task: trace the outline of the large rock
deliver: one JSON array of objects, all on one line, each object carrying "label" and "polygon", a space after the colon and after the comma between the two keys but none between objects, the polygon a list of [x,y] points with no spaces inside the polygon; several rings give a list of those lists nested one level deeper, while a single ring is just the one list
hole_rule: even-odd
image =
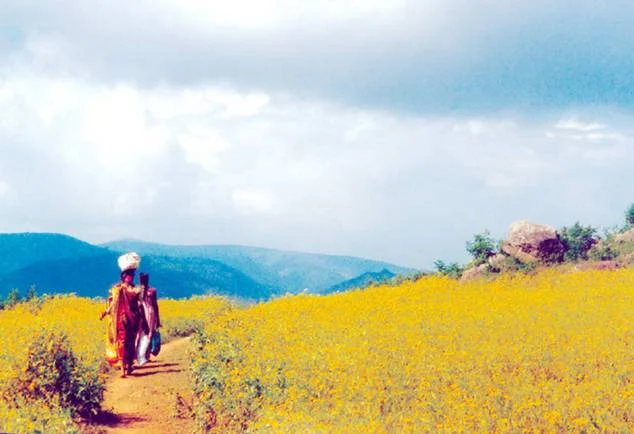
[{"label": "large rock", "polygon": [[619,263],[624,266],[630,266],[634,265],[634,252],[626,254],[619,258]]},{"label": "large rock", "polygon": [[503,268],[507,260],[508,256],[500,253],[498,253],[488,258],[488,263],[491,269],[500,271],[499,270]]},{"label": "large rock", "polygon": [[561,241],[557,232],[553,227],[546,225],[540,225],[523,220],[512,223],[509,229],[507,238],[504,242],[502,248],[503,252],[518,259],[523,262],[538,262],[547,263],[560,262],[564,259],[565,247]]},{"label": "large rock", "polygon": [[630,229],[622,233],[620,233],[614,236],[614,242],[618,243],[619,244],[625,244],[634,243],[634,229]]},{"label": "large rock", "polygon": [[460,278],[460,282],[465,282],[474,280],[482,277],[488,274],[488,264],[481,264],[481,265],[465,270]]}]

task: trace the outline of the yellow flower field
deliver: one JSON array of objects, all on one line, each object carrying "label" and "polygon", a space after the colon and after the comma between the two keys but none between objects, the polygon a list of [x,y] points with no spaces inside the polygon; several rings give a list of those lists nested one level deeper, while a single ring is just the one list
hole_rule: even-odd
[{"label": "yellow flower field", "polygon": [[[194,355],[194,389],[198,397],[195,411],[200,431],[237,432],[626,432],[634,431],[634,270],[594,271],[574,273],[549,270],[534,276],[504,276],[496,280],[462,284],[446,278],[428,277],[396,287],[382,286],[323,297],[303,295],[283,298],[241,309],[220,298],[198,298],[180,301],[160,300],[164,339],[198,331]],[[72,413],[98,405],[107,370],[103,360],[105,324],[97,320],[104,304],[70,295],[22,304],[0,313],[0,432],[78,432]],[[48,375],[61,354],[72,380],[62,394],[46,388],[56,380]]]},{"label": "yellow flower field", "polygon": [[194,363],[195,389],[200,401],[196,411],[200,429],[218,432],[470,432],[629,432],[634,431],[634,269],[564,273],[549,269],[535,276],[503,276],[497,280],[461,284],[445,278],[429,277],[395,287],[383,286],[323,297],[305,295],[280,299],[241,310],[234,310],[207,324],[204,335],[199,338],[200,351]]},{"label": "yellow flower field", "polygon": [[[104,360],[105,336],[105,322],[100,322],[99,317],[105,303],[73,296],[58,296],[20,304],[11,309],[0,311],[0,432],[36,432],[55,433],[77,432],[79,428],[71,414],[82,409],[94,411],[101,401],[108,367]],[[159,300],[165,340],[177,335],[189,333],[206,319],[227,308],[230,303],[220,298],[207,297],[188,300]],[[67,381],[61,382],[59,372],[68,373]]]}]

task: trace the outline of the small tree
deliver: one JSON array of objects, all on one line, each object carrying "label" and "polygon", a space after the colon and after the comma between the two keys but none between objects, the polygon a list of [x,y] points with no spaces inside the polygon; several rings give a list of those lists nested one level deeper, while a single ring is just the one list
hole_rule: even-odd
[{"label": "small tree", "polygon": [[484,232],[474,235],[473,241],[468,241],[466,244],[466,251],[474,257],[474,265],[477,266],[486,263],[489,257],[496,255],[496,243],[490,235],[489,231],[485,230]]},{"label": "small tree", "polygon": [[18,289],[14,287],[9,293],[4,303],[4,307],[6,308],[10,308],[16,305],[21,302],[21,297]]},{"label": "small tree", "polygon": [[35,285],[32,285],[27,292],[27,293],[25,297],[25,301],[30,301],[37,298],[37,291]]},{"label": "small tree", "polygon": [[626,226],[634,226],[634,203],[632,203],[625,213]]},{"label": "small tree", "polygon": [[463,269],[458,263],[453,263],[447,264],[441,260],[437,260],[433,262],[437,270],[437,272],[443,275],[457,279],[461,277]]},{"label": "small tree", "polygon": [[567,260],[576,261],[580,259],[587,260],[589,250],[598,242],[597,229],[590,226],[584,227],[577,221],[573,226],[562,228],[560,235],[561,240],[566,250],[565,257]]}]

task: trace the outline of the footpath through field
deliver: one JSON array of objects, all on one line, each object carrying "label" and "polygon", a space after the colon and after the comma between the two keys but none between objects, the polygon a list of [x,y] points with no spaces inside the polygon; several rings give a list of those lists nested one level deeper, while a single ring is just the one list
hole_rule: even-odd
[{"label": "footpath through field", "polygon": [[182,338],[163,345],[159,357],[152,357],[152,361],[142,367],[136,368],[132,374],[125,378],[114,376],[108,381],[102,409],[106,412],[99,425],[107,433],[188,433],[193,432],[192,420],[189,416],[189,403],[191,403],[191,393],[189,379],[189,361],[187,354],[190,338]]}]

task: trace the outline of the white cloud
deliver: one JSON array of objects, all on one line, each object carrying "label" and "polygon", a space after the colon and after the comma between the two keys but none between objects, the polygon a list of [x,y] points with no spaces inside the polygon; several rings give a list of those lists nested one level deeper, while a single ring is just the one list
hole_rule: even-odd
[{"label": "white cloud", "polygon": [[554,107],[590,102],[631,108],[632,61],[634,14],[623,13],[621,2],[598,3],[592,0],[549,2],[544,0],[511,3],[500,0],[339,0],[236,0],[228,2],[219,0],[85,1],[4,0],[0,26],[10,35],[8,44],[0,44],[4,63],[16,62],[47,74],[78,77],[111,83],[128,82],[145,86],[197,87],[202,84],[228,84],[237,88],[273,93],[287,92],[360,105],[429,113],[533,107]]},{"label": "white cloud", "polygon": [[0,179],[0,198],[4,198],[7,197],[10,191],[10,188],[8,184],[4,181]]},{"label": "white cloud", "polygon": [[268,192],[256,189],[251,189],[247,190],[235,190],[232,195],[233,202],[240,212],[251,214],[251,213],[258,214],[266,214],[271,213],[274,209],[271,196]]},{"label": "white cloud", "polygon": [[589,132],[604,129],[608,127],[604,124],[596,122],[582,122],[575,118],[565,118],[567,119],[562,119],[557,122],[554,127],[558,129],[578,131],[585,132]]},{"label": "white cloud", "polygon": [[177,3],[169,1],[162,1],[156,2],[157,9],[163,11],[166,15],[175,16],[208,29],[212,27],[236,27],[244,30],[255,29],[268,29],[291,24],[300,28],[297,23],[316,22],[339,20],[347,20],[359,17],[375,16],[397,11],[408,2],[404,0],[341,0],[337,1],[323,0],[316,0],[299,2],[292,0],[236,0],[229,2],[224,1],[192,0],[184,0]]},{"label": "white cloud", "polygon": [[199,126],[193,126],[190,130],[180,135],[177,140],[184,152],[186,162],[193,165],[198,165],[209,172],[219,172],[221,168],[220,154],[224,151],[228,150],[231,146],[221,135],[215,128],[202,128]]},{"label": "white cloud", "polygon": [[446,245],[455,246],[447,252],[461,251],[465,241],[475,230],[505,226],[517,218],[532,217],[548,224],[559,215],[596,216],[602,202],[589,207],[579,200],[566,202],[573,185],[604,186],[613,196],[596,201],[617,202],[629,193],[606,187],[616,174],[628,176],[633,158],[631,115],[624,113],[617,123],[607,115],[560,116],[538,120],[518,114],[414,114],[347,104],[307,94],[244,87],[207,80],[185,84],[150,84],[131,81],[101,81],[87,75],[50,73],[47,68],[57,55],[65,56],[68,48],[53,49],[42,38],[29,52],[0,68],[0,154],[0,195],[4,200],[1,230],[60,230],[98,241],[128,236],[166,242],[237,243],[377,257],[418,266],[429,266]]},{"label": "white cloud", "polygon": [[631,132],[617,129],[607,123],[595,121],[589,122],[580,121],[577,117],[566,117],[556,122],[553,128],[546,131],[545,136],[560,147],[566,149],[568,154],[572,154],[594,166],[604,167],[611,162],[617,162],[621,159],[627,159],[631,152],[632,138]]}]

